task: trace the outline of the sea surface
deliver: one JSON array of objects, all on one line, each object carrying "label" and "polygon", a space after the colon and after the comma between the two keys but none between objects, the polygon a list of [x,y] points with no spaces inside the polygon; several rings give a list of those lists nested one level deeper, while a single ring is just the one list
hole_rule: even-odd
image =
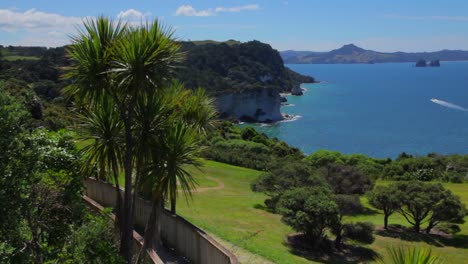
[{"label": "sea surface", "polygon": [[468,154],[468,62],[441,62],[441,68],[416,68],[413,63],[361,64],[341,64],[285,65],[295,71],[315,77],[320,83],[302,85],[307,90],[303,96],[287,96],[289,106],[282,106],[282,112],[298,116],[292,121],[284,121],[269,125],[253,125],[259,130],[299,148],[307,154],[322,149],[334,150],[349,154],[360,153],[381,158],[389,157],[394,159],[401,151],[418,155],[426,155],[433,152],[444,154]]}]

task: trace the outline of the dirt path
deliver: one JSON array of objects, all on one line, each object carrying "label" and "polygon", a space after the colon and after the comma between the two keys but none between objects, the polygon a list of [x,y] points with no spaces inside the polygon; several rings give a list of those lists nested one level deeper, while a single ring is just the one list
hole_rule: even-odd
[{"label": "dirt path", "polygon": [[195,193],[196,192],[202,192],[214,190],[218,190],[223,189],[225,188],[225,184],[221,180],[211,177],[207,176],[206,178],[210,180],[214,181],[218,183],[218,186],[214,187],[208,187],[198,188],[192,191]]}]

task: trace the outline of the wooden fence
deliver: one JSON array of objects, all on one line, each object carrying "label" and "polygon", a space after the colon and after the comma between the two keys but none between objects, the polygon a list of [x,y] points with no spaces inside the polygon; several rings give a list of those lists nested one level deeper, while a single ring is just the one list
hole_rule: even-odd
[{"label": "wooden fence", "polygon": [[[238,264],[237,258],[229,251],[208,235],[202,230],[183,218],[177,215],[173,215],[168,211],[164,209],[160,217],[161,235],[164,245],[169,248],[173,248],[179,255],[183,256],[192,263],[199,264]],[[114,207],[116,198],[115,187],[109,183],[101,182],[91,178],[85,180],[86,192],[86,196],[105,207]],[[138,197],[135,203],[135,219],[134,217],[135,226],[139,229],[144,230],[151,211],[151,203]],[[123,197],[123,189],[121,193]]]}]

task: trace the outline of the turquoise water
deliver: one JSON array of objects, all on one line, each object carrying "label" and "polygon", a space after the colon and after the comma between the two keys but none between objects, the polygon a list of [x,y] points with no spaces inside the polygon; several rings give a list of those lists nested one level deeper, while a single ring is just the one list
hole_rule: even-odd
[{"label": "turquoise water", "polygon": [[308,154],[320,149],[336,150],[346,153],[361,153],[376,157],[395,157],[402,152],[423,155],[433,152],[444,154],[458,153],[468,154],[468,112],[464,107],[468,107],[468,62],[443,62],[441,68],[416,68],[411,63],[334,65],[286,65],[297,72],[310,75],[321,81],[321,83],[303,85],[307,90],[303,96],[287,96],[288,102],[294,106],[283,106],[281,112],[301,116],[296,121],[280,122],[270,126],[256,126],[258,129],[301,149]]}]

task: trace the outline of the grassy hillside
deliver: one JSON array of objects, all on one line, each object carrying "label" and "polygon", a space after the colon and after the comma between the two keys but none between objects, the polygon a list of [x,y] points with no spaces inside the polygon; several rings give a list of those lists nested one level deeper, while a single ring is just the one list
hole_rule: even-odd
[{"label": "grassy hillside", "polygon": [[[250,192],[250,184],[261,172],[206,160],[205,166],[201,171],[197,170],[192,171],[201,184],[199,188],[204,188],[193,195],[193,200],[186,202],[179,202],[178,213],[202,228],[231,243],[230,249],[237,253],[241,252],[240,247],[276,263],[312,263],[314,262],[291,253],[289,248],[284,244],[284,237],[292,231],[289,227],[282,223],[279,216],[265,211],[263,205],[265,194]],[[408,237],[404,240],[397,238],[376,236],[376,240],[369,248],[386,257],[386,248],[399,245],[410,246],[420,246],[431,247],[436,254],[443,255],[449,263],[462,263],[468,256],[468,223],[461,225],[462,231],[451,242],[429,241],[411,241],[419,239]],[[383,217],[379,212],[369,208],[369,214],[348,218],[347,221],[370,221],[377,225],[382,225]],[[468,205],[468,184],[443,184],[461,197],[464,203]],[[406,224],[403,218],[397,215],[390,217],[390,224]],[[219,186],[219,182],[215,182],[213,178],[224,183],[224,188],[217,188],[212,186]],[[388,184],[388,182],[378,182],[378,184]],[[364,197],[363,204],[368,205]]]}]

